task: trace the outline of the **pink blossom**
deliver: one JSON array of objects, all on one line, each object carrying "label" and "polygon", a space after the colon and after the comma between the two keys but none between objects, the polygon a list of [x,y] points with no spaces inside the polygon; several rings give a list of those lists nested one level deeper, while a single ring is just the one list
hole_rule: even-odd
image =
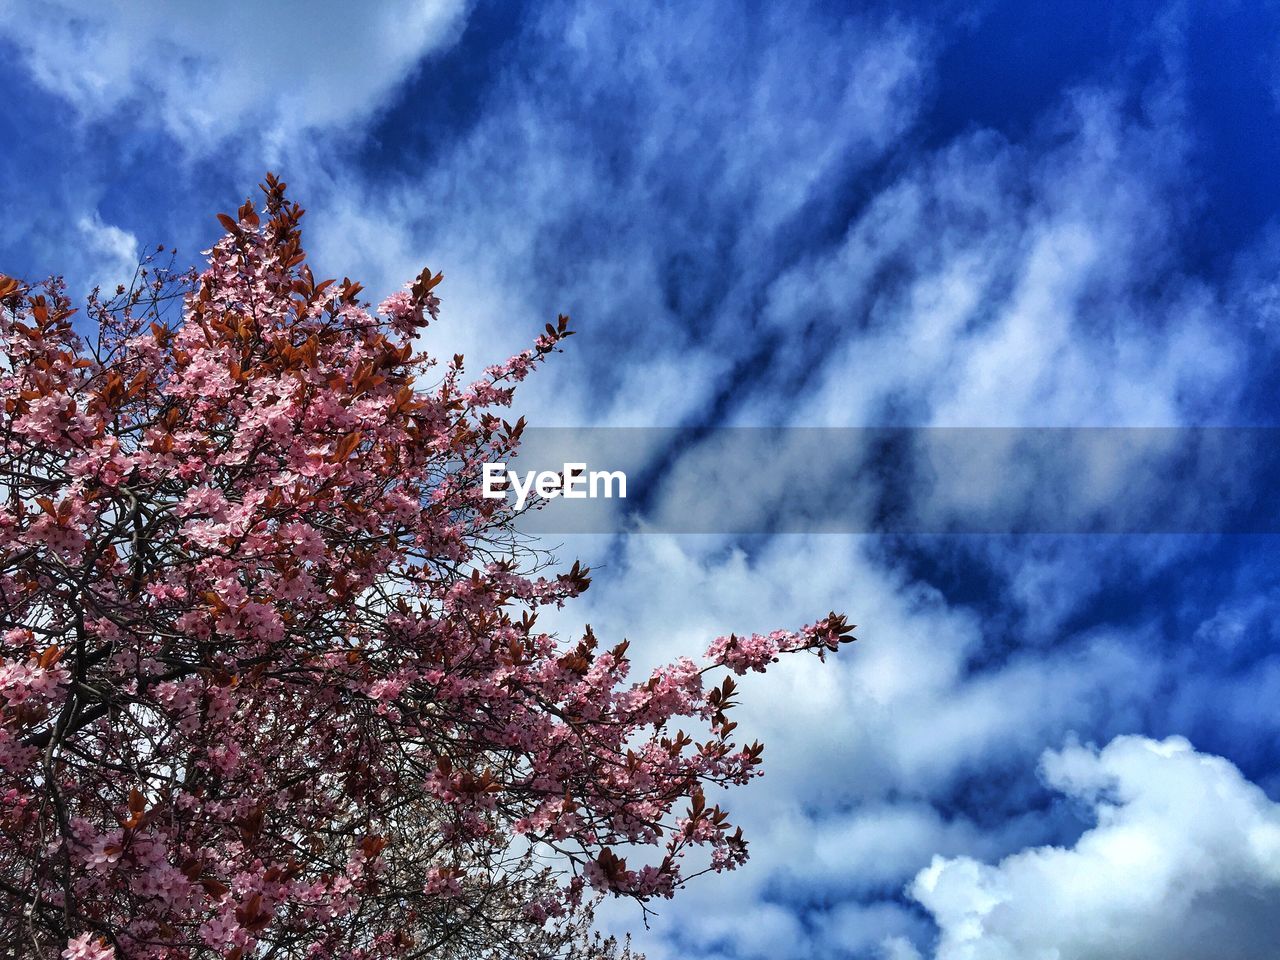
[{"label": "pink blossom", "polygon": [[[357,285],[314,277],[300,248],[299,211],[270,177],[265,211],[241,207],[200,274],[153,288],[181,317],[149,307],[150,295],[119,309],[90,300],[95,351],[79,338],[61,285],[26,290],[1,277],[0,339],[8,361],[0,376],[0,467],[11,501],[0,509],[0,551],[17,558],[0,576],[0,820],[0,869],[31,887],[50,909],[32,915],[43,943],[67,943],[64,960],[112,958],[105,932],[134,960],[185,958],[197,937],[211,957],[281,943],[282,955],[389,960],[422,952],[414,937],[452,910],[486,909],[534,948],[579,920],[587,888],[640,900],[673,895],[694,863],[730,870],[746,859],[746,842],[703,791],[744,784],[759,773],[760,747],[733,741],[731,672],[760,671],[786,652],[829,652],[849,636],[834,615],[798,631],[716,639],[701,662],[683,656],[633,681],[625,646],[549,635],[537,618],[579,597],[591,580],[581,565],[542,574],[513,544],[511,510],[477,495],[481,464],[518,452],[518,432],[493,411],[512,405],[516,387],[570,335],[563,316],[527,349],[466,383],[460,358],[441,364],[417,350],[416,331],[438,312],[438,274],[425,273],[370,314]],[[567,879],[519,858],[513,836],[536,850],[553,843],[573,866]],[[0,940],[13,936],[30,894],[0,891]],[[91,917],[91,931],[63,927]]]},{"label": "pink blossom", "polygon": [[61,955],[64,960],[113,960],[115,953],[113,948],[107,945],[105,941],[95,937],[89,933],[85,933],[77,937],[69,940]]}]

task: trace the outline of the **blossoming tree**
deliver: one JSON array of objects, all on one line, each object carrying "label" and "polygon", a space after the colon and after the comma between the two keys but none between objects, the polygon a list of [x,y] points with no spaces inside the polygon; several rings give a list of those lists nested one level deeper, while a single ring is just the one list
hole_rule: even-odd
[{"label": "blossoming tree", "polygon": [[510,456],[522,430],[494,414],[511,403],[514,386],[570,333],[563,316],[532,347],[467,384],[460,356],[444,364],[415,351],[415,333],[438,314],[437,276],[426,272],[371,312],[355,282],[315,281],[300,245],[300,210],[269,175],[262,218],[249,202],[230,218],[203,274],[178,276],[153,266],[107,301],[90,296],[85,338],[59,282],[32,287],[0,276],[0,399],[0,943],[30,958],[544,957],[605,951],[580,933],[593,896],[669,897],[695,873],[731,869],[746,859],[746,843],[703,789],[744,783],[758,772],[762,747],[732,741],[733,673],[762,670],[782,652],[835,650],[851,629],[835,614],[799,631],[716,639],[701,664],[683,659],[630,682],[625,642],[605,650],[591,633],[568,645],[537,628],[539,608],[565,603],[590,583],[580,565],[553,575],[529,563],[512,536],[512,509],[480,494],[481,463]]}]

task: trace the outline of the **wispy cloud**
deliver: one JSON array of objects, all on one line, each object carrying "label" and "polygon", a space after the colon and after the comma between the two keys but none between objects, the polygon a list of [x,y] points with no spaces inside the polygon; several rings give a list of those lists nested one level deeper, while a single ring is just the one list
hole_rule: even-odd
[{"label": "wispy cloud", "polygon": [[92,272],[87,277],[89,288],[99,287],[109,296],[119,283],[127,283],[140,261],[139,241],[131,233],[103,222],[96,212],[92,215],[81,217],[77,224],[83,242],[86,259],[92,266]]},{"label": "wispy cloud", "polygon": [[[484,358],[511,349],[528,337],[532,320],[563,309],[576,317],[582,332],[569,356],[530,390],[553,422],[675,424],[705,408],[737,363],[750,358],[753,300],[794,247],[787,237],[808,235],[835,214],[826,208],[828,191],[875,164],[909,127],[925,83],[925,41],[907,23],[798,17],[776,8],[758,18],[745,18],[731,5],[607,8],[592,4],[553,4],[541,10],[490,83],[482,113],[458,141],[440,145],[424,169],[374,180],[353,195],[351,178],[315,176],[336,186],[342,209],[316,223],[321,258],[349,262],[380,283],[397,283],[425,260],[446,269],[445,295],[456,319],[437,340]],[[608,363],[623,350],[626,364]]]},{"label": "wispy cloud", "polygon": [[281,153],[289,140],[310,129],[313,135],[340,135],[367,124],[397,86],[416,69],[423,56],[454,41],[466,20],[466,0],[396,0],[356,9],[344,3],[289,2],[270,6],[243,1],[215,4],[180,2],[160,8],[119,0],[65,0],[32,6],[8,0],[0,5],[0,34],[17,50],[32,77],[44,88],[74,105],[84,119],[160,125],[191,153],[201,154],[235,134],[255,129]]}]

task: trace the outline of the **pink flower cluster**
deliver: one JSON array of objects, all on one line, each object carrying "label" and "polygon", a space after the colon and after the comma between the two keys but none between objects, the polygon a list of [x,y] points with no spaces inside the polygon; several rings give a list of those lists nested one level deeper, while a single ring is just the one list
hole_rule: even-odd
[{"label": "pink flower cluster", "polygon": [[[64,960],[246,958],[256,954],[358,960],[415,955],[480,912],[519,943],[567,930],[588,889],[642,899],[671,896],[694,872],[734,868],[747,847],[705,788],[743,784],[759,773],[760,747],[732,742],[732,681],[708,685],[708,672],[762,670],[783,652],[835,649],[849,629],[834,616],[800,632],[717,639],[702,665],[684,657],[633,682],[625,644],[602,650],[592,632],[568,645],[538,627],[539,611],[569,602],[591,582],[580,565],[550,577],[528,572],[506,508],[480,495],[481,463],[513,452],[521,432],[493,412],[510,404],[514,387],[570,333],[564,317],[526,350],[466,387],[460,357],[443,366],[415,351],[415,334],[439,307],[429,271],[370,313],[354,282],[317,281],[304,263],[297,208],[269,177],[264,217],[248,204],[227,225],[199,278],[152,278],[114,302],[89,304],[99,331],[91,351],[76,333],[60,286],[30,291],[0,277],[0,338],[10,362],[0,376],[0,468],[8,498],[0,507],[0,606],[9,629],[0,640],[0,931],[1,943],[65,944]],[[179,322],[166,313],[172,284],[184,293]]]},{"label": "pink flower cluster", "polygon": [[96,937],[89,933],[85,933],[68,941],[66,947],[61,954],[62,960],[115,960],[115,951],[101,939]]}]

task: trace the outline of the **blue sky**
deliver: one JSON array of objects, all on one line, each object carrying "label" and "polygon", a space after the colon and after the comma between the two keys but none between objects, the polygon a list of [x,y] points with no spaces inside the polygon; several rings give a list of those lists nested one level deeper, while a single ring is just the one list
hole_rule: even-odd
[{"label": "blue sky", "polygon": [[[129,272],[141,248],[164,242],[191,259],[216,236],[213,213],[238,206],[267,168],[281,173],[310,212],[308,234],[318,273],[357,276],[379,297],[428,266],[445,271],[444,316],[426,346],[486,363],[524,345],[559,310],[573,314],[581,335],[525,392],[523,412],[539,425],[1140,426],[1274,424],[1280,342],[1280,10],[1273,3],[1073,3],[687,4],[392,2],[173,5],[161,20],[149,5],[79,1],[33,5],[0,1],[0,270],[31,276],[62,271],[79,288]],[[789,535],[734,538],[644,533],[566,543],[601,569],[591,592],[564,622],[630,638],[644,659],[695,651],[720,632],[800,624],[831,608],[848,611],[863,640],[834,666],[799,661],[749,683],[742,727],[767,742],[767,776],[733,803],[754,838],[749,868],[693,888],[636,937],[653,958],[851,958],[1003,960],[1273,957],[1280,892],[1278,581],[1274,538],[1259,536],[906,537]],[[638,914],[607,909],[607,924],[634,929]],[[996,465],[986,477],[993,492],[1018,480]]]}]

